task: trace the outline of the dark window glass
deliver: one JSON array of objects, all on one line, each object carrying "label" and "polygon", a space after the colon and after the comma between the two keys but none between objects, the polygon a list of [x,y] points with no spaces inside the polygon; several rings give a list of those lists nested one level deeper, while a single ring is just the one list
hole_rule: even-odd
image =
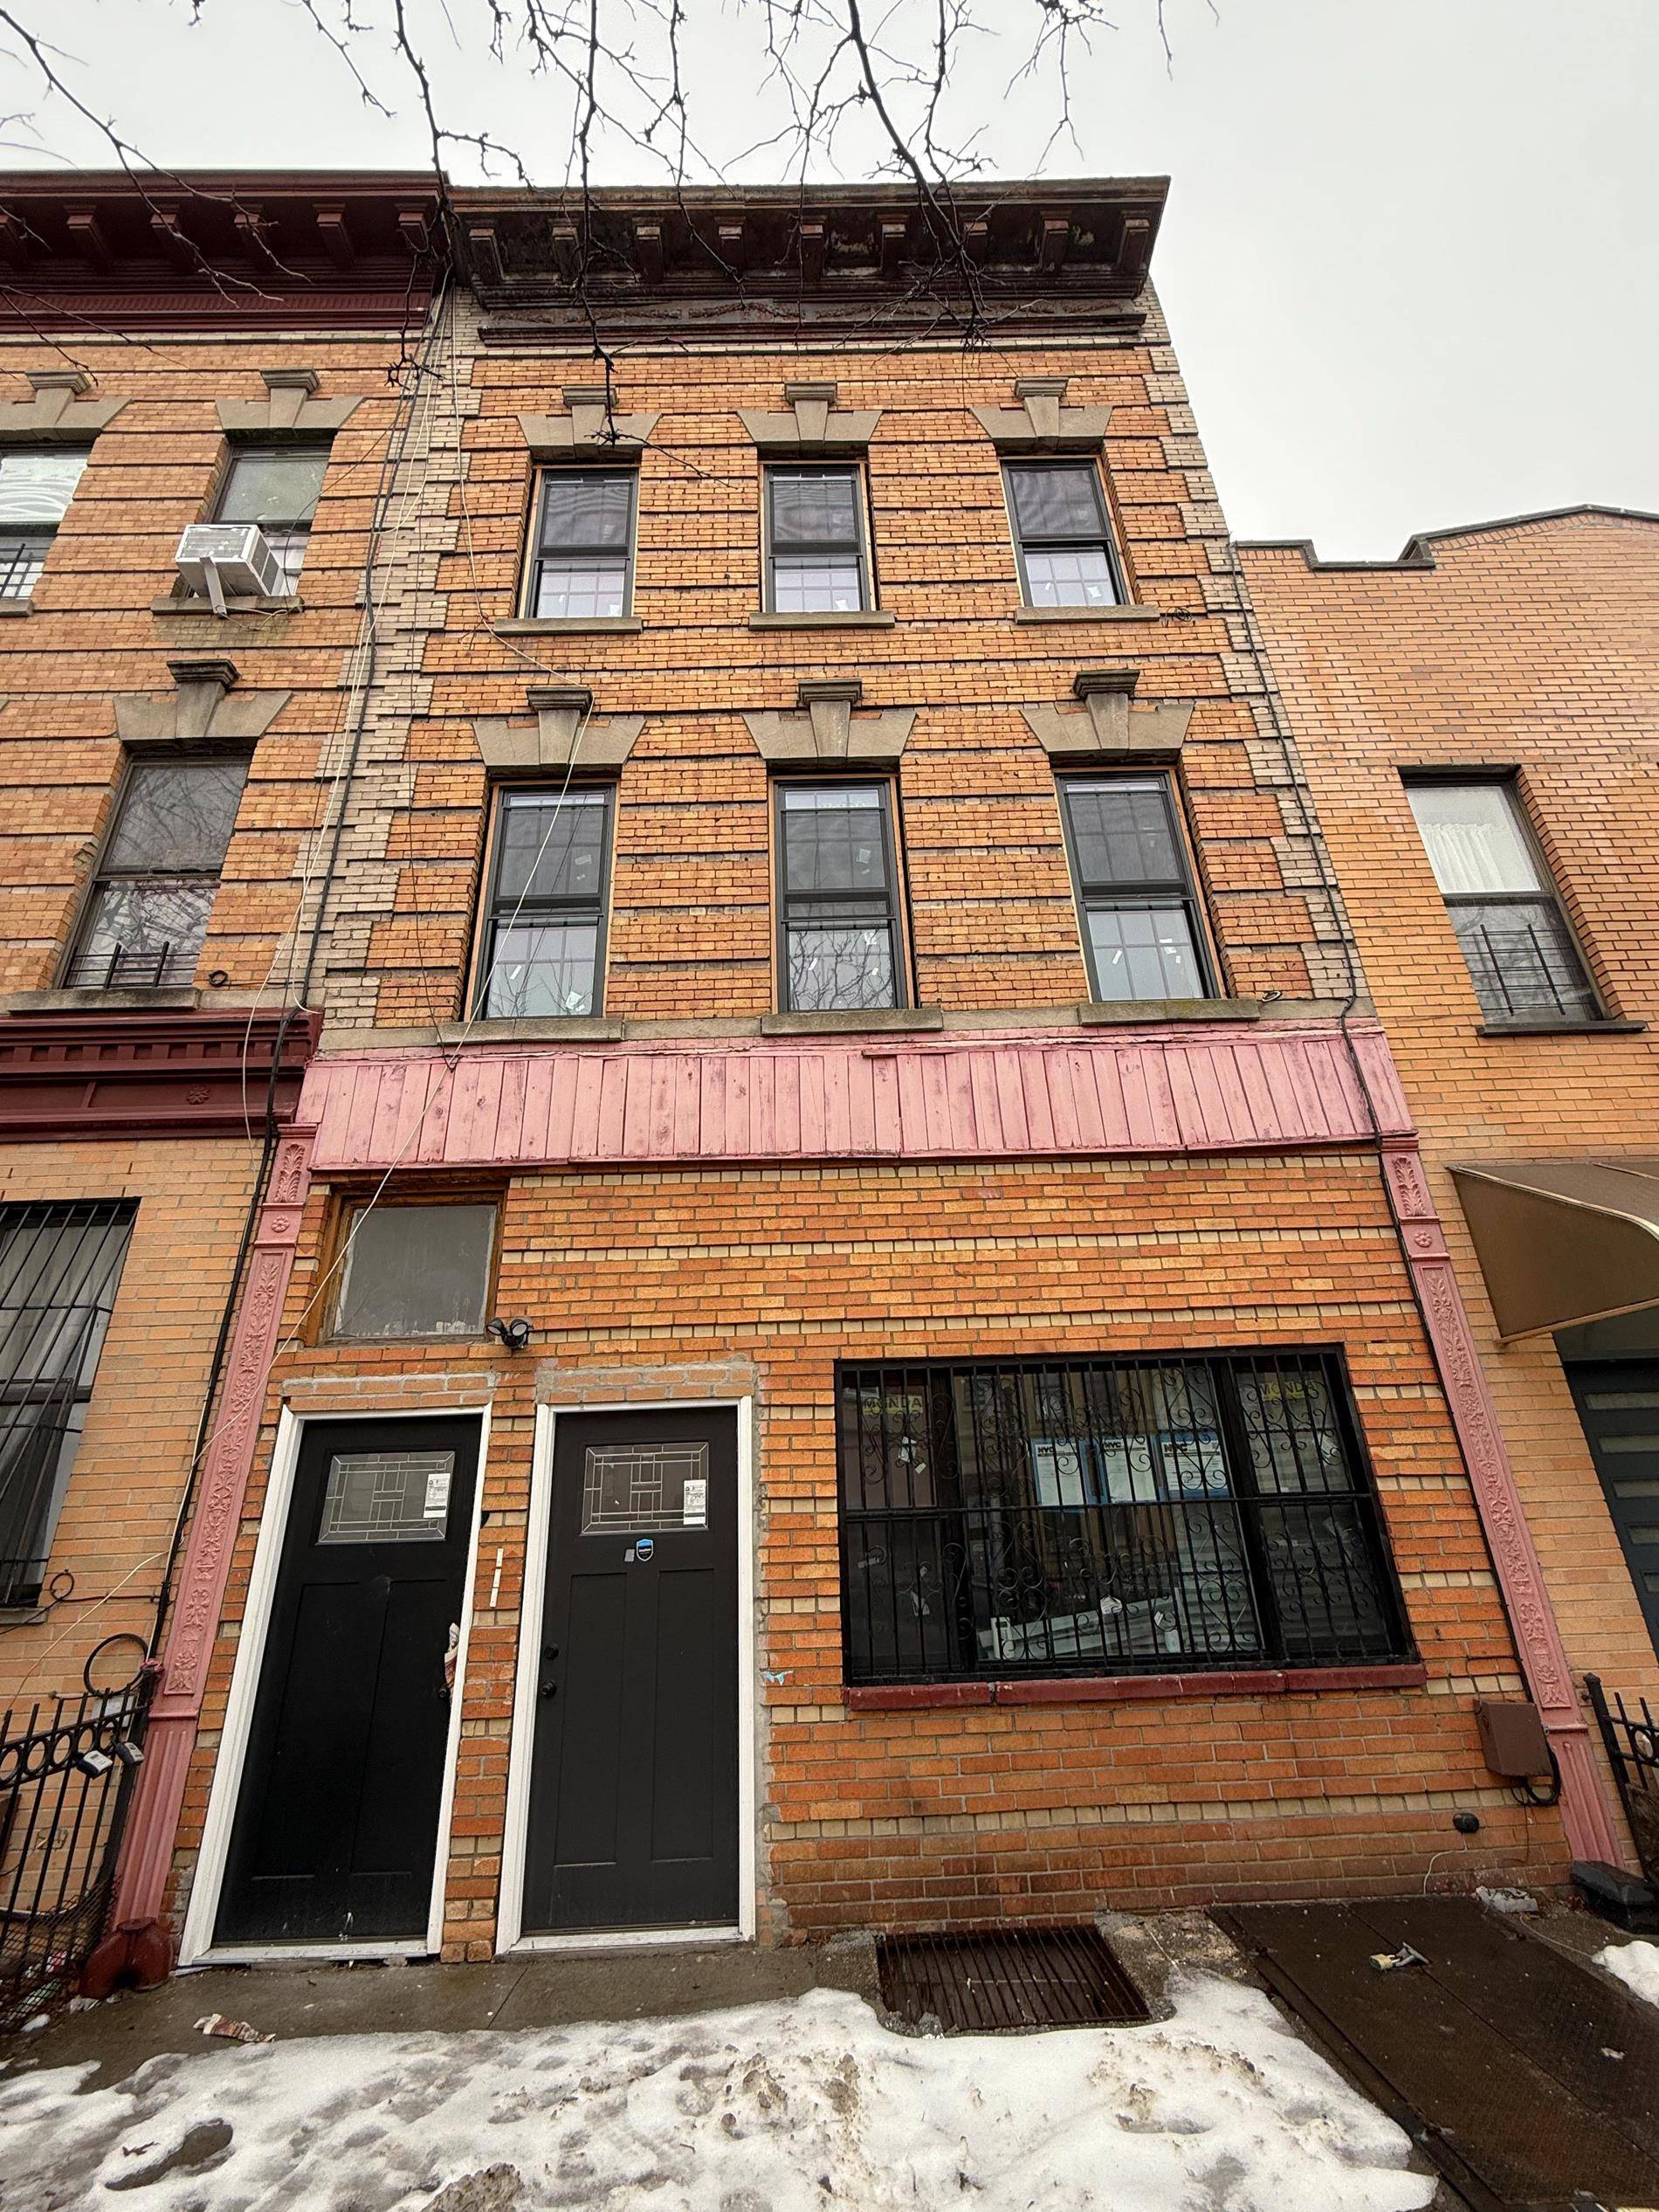
[{"label": "dark window glass", "polygon": [[1105,501],[1098,470],[1091,461],[1007,463],[1006,479],[1023,598],[1031,607],[1111,605],[1121,600]]},{"label": "dark window glass", "polygon": [[1202,952],[1195,897],[1176,821],[1169,778],[1157,776],[1065,778],[1059,787],[1080,911],[1091,996],[1097,1002],[1207,996],[1211,988]]},{"label": "dark window glass", "polygon": [[477,1010],[485,1018],[591,1015],[600,1010],[602,999],[602,961],[611,794],[607,789],[563,791],[505,789],[499,799],[491,885],[481,938]]},{"label": "dark window glass", "polygon": [[31,592],[89,457],[85,451],[59,452],[10,451],[0,453],[0,598],[27,597]]},{"label": "dark window glass", "polygon": [[1403,1656],[1408,1643],[1373,1492],[1364,1471],[1335,1362],[1323,1355],[843,1368],[837,1390],[847,1678],[856,1682],[1160,1672],[1201,1668],[1376,1662]]},{"label": "dark window glass", "polygon": [[302,569],[315,509],[329,457],[327,445],[267,449],[239,448],[234,453],[217,501],[215,519],[223,522],[257,524],[282,566],[289,589],[294,589]]},{"label": "dark window glass", "polygon": [[72,987],[111,989],[189,984],[193,979],[246,775],[246,761],[237,758],[134,762],[123,784],[116,816],[65,979]]},{"label": "dark window glass", "polygon": [[1596,1020],[1603,1012],[1531,837],[1513,789],[1500,781],[1465,782],[1428,782],[1408,785],[1408,795],[1428,854],[1483,1011],[1490,1020]]},{"label": "dark window glass", "polygon": [[862,513],[862,481],[856,466],[810,468],[772,467],[767,471],[768,607],[777,612],[846,612],[864,610],[871,604]]},{"label": "dark window glass", "polygon": [[484,1330],[497,1215],[493,1204],[383,1204],[358,1209],[348,1224],[334,1328],[339,1336],[358,1338],[479,1335]]},{"label": "dark window glass", "polygon": [[0,1206],[0,1605],[31,1605],[39,1596],[54,1531],[113,1306],[130,1234],[133,1209],[125,1202]]},{"label": "dark window glass", "polygon": [[602,472],[547,471],[542,474],[528,603],[529,612],[537,618],[611,618],[626,615],[630,605],[636,480],[634,471]]},{"label": "dark window glass", "polygon": [[903,1003],[899,936],[895,909],[895,869],[885,784],[826,785],[783,783],[778,787],[781,964],[783,1006],[790,1011],[827,1011],[891,1008]]}]

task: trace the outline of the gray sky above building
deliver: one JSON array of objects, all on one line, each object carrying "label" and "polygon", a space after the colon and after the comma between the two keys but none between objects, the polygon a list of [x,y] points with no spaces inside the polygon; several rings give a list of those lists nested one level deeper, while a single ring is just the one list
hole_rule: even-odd
[{"label": "gray sky above building", "polygon": [[[1585,500],[1659,510],[1659,434],[1650,393],[1659,348],[1659,8],[1644,0],[1166,0],[1172,60],[1159,45],[1153,0],[1119,0],[1118,23],[1070,61],[1074,135],[1048,142],[1056,109],[1053,79],[1015,82],[1028,0],[981,0],[981,19],[1008,29],[973,41],[955,74],[951,115],[959,138],[977,124],[987,170],[1001,176],[1169,173],[1171,198],[1153,265],[1229,520],[1240,535],[1313,537],[1325,555],[1391,556],[1412,530]],[[366,74],[395,114],[375,114],[294,0],[208,0],[192,24],[189,0],[17,0],[21,18],[56,43],[67,82],[153,161],[177,167],[426,166],[431,153],[414,83],[375,31],[357,47]],[[485,0],[408,0],[448,121],[513,144],[541,184],[566,181],[570,137],[568,91],[488,55]],[[689,103],[706,151],[733,182],[769,182],[780,162],[762,148],[777,112],[753,21],[716,0],[689,0]],[[0,38],[0,103],[10,165],[111,165],[108,144],[59,100],[46,100],[14,39]],[[663,173],[619,138],[595,139],[595,183],[657,182]],[[847,181],[874,174],[882,145],[860,121],[842,141],[837,173]],[[383,27],[391,0],[356,0],[358,18]],[[458,149],[448,165],[465,182],[479,174]]]}]

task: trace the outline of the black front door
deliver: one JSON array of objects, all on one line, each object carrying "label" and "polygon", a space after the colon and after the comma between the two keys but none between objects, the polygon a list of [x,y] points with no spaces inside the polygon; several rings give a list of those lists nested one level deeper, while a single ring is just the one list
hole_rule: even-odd
[{"label": "black front door", "polygon": [[1659,1652],[1659,1361],[1633,1361],[1570,1363],[1567,1370],[1593,1457],[1656,1650]]},{"label": "black front door", "polygon": [[218,1945],[309,1941],[419,1940],[427,1931],[449,1719],[444,1657],[460,1618],[479,1441],[476,1418],[311,1423],[303,1433],[215,1933]]},{"label": "black front door", "polygon": [[561,1415],[558,1417],[531,1788],[523,1923],[526,1932],[734,1924],[738,1918],[738,1736],[736,1420],[733,1411]]}]

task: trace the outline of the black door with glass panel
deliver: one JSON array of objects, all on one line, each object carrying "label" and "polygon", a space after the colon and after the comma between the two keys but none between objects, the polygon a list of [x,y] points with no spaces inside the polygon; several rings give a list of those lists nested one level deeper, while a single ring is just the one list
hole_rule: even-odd
[{"label": "black door with glass panel", "polygon": [[449,1724],[451,1654],[460,1621],[479,1439],[475,1418],[310,1424],[301,1444],[215,1933],[217,1945],[420,1940],[427,1931]]},{"label": "black door with glass panel", "polygon": [[738,1918],[738,1740],[736,1422],[733,1411],[645,1412],[560,1416],[556,1432],[546,1592],[538,1671],[523,1918],[525,1933],[734,1924]]},{"label": "black door with glass panel", "polygon": [[1656,1650],[1659,1652],[1659,1361],[1573,1362],[1567,1371],[1594,1464]]}]

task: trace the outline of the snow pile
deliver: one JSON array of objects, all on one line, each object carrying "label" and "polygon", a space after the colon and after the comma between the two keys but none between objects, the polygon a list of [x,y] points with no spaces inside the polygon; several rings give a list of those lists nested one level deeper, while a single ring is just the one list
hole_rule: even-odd
[{"label": "snow pile", "polygon": [[1634,1940],[1625,1944],[1608,1946],[1596,1954],[1596,1963],[1621,1980],[1637,1995],[1656,2005],[1659,2005],[1659,1943]]},{"label": "snow pile", "polygon": [[534,2030],[335,2037],[152,2059],[124,2084],[76,2094],[88,2068],[18,2074],[0,2085],[0,2203],[9,2212],[67,2212],[125,2185],[148,2212],[416,2212],[441,2188],[478,2175],[444,2204],[603,2208],[609,2212],[825,2212],[825,2209],[971,2205],[983,2212],[1404,2212],[1427,2204],[1434,2182],[1408,2169],[1408,2139],[1294,2036],[1261,1994],[1195,1974],[1179,1984],[1176,2017],[1146,2028],[942,2040],[892,2035],[859,1999],[836,1992],[693,2017]]}]

